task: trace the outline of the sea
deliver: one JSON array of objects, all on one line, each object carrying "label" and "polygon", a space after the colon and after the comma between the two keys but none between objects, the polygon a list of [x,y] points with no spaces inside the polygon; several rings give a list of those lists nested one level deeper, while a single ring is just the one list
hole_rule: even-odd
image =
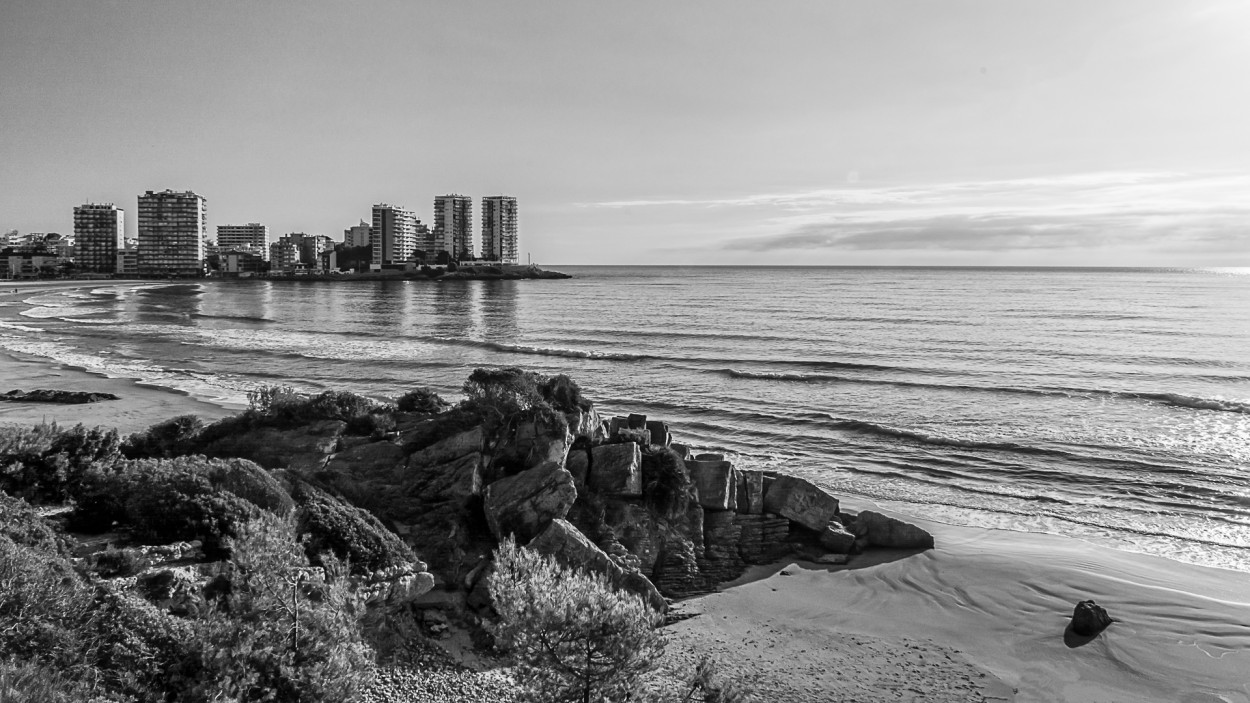
[{"label": "sea", "polygon": [[1250,269],[599,267],[567,267],[569,280],[477,281],[297,281],[101,282],[98,287],[19,297],[0,315],[0,348],[116,377],[128,377],[231,407],[243,407],[249,390],[279,384],[309,393],[332,389],[393,398],[415,387],[428,386],[452,400],[473,368],[512,366],[572,377],[605,414],[641,413],[670,423],[677,442],[728,455],[739,466],[799,473],[841,494],[940,522],[1074,536],[1118,549],[1250,572]]}]

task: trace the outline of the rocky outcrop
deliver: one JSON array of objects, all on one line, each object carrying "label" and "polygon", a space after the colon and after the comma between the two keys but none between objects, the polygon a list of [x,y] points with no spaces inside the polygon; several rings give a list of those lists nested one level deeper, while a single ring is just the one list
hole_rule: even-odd
[{"label": "rocky outcrop", "polygon": [[754,470],[742,470],[737,472],[737,492],[736,509],[740,514],[759,515],[764,512],[764,476],[762,471]]},{"label": "rocky outcrop", "polygon": [[724,510],[706,511],[704,522],[704,558],[699,561],[700,572],[714,583],[731,581],[742,574],[746,565],[740,554],[740,541],[742,529],[736,519],[736,513]]},{"label": "rocky outcrop", "polygon": [[641,452],[638,444],[632,443],[602,445],[595,447],[592,452],[593,457],[586,482],[589,487],[602,494],[615,496],[638,497],[642,495]]},{"label": "rocky outcrop", "polygon": [[400,480],[404,472],[405,456],[402,447],[388,441],[379,441],[357,445],[333,455],[326,464],[326,470],[344,473],[355,476],[364,475],[396,481]]},{"label": "rocky outcrop", "polygon": [[550,427],[534,422],[525,422],[518,425],[514,441],[505,452],[496,452],[501,455],[507,455],[527,468],[537,466],[546,462],[554,462],[563,466],[574,437],[563,427]]},{"label": "rocky outcrop", "polygon": [[651,574],[659,557],[662,540],[659,519],[640,500],[605,499],[604,504],[604,523],[613,533],[620,544],[638,559],[640,570],[644,573]]},{"label": "rocky outcrop", "polygon": [[696,489],[699,505],[708,510],[734,510],[737,506],[737,477],[731,463],[719,454],[700,454],[691,459],[687,459],[685,463],[689,476]]},{"label": "rocky outcrop", "polygon": [[1069,627],[1073,633],[1085,637],[1091,637],[1097,635],[1114,622],[1105,609],[1092,600],[1086,600],[1078,603],[1075,607]]},{"label": "rocky outcrop", "polygon": [[907,549],[929,549],[934,547],[934,541],[931,534],[919,527],[874,511],[861,511],[855,519],[853,531],[856,537],[863,539],[868,546]]},{"label": "rocky outcrop", "polygon": [[265,427],[218,439],[205,446],[202,453],[211,457],[233,458],[238,457],[249,459],[266,468],[273,469],[293,469],[305,471],[314,471],[322,469],[331,455],[337,450],[339,440],[346,428],[346,423],[339,420],[323,420],[293,429],[281,429]]},{"label": "rocky outcrop", "polygon": [[0,396],[0,401],[57,404],[84,404],[112,400],[120,400],[119,396],[109,393],[39,389],[31,391],[12,390]]},{"label": "rocky outcrop", "polygon": [[205,600],[198,575],[194,570],[186,567],[162,569],[141,574],[136,579],[136,587],[141,595],[158,607],[172,614],[183,616],[192,615],[202,611],[205,605]]},{"label": "rocky outcrop", "polygon": [[660,610],[667,610],[667,604],[656,588],[648,579],[627,573],[573,525],[562,519],[556,519],[540,534],[528,543],[525,547],[552,557],[565,566],[605,575],[610,582],[618,587],[638,594],[654,607]]},{"label": "rocky outcrop", "polygon": [[584,437],[592,444],[599,444],[605,442],[609,437],[602,418],[594,408],[584,410],[579,408],[575,411],[566,414],[570,434],[575,438]]},{"label": "rocky outcrop", "polygon": [[444,439],[411,454],[408,459],[408,467],[413,468],[443,464],[468,455],[481,452],[483,448],[483,434],[480,426]]},{"label": "rocky outcrop", "polygon": [[554,462],[548,462],[539,466],[496,481],[485,488],[484,512],[491,532],[500,541],[508,535],[516,535],[518,541],[525,542],[539,534],[554,519],[565,517],[577,498],[577,491],[571,474]]},{"label": "rocky outcrop", "polygon": [[792,552],[793,545],[787,541],[790,534],[790,520],[773,515],[758,515],[737,513],[736,523],[740,526],[739,553],[743,561],[749,564],[768,564],[783,558]]},{"label": "rocky outcrop", "polygon": [[410,461],[407,478],[406,493],[410,497],[424,501],[463,500],[480,493],[482,488],[482,476],[481,472],[482,454],[472,453],[436,466],[416,465]]},{"label": "rocky outcrop", "polygon": [[764,497],[764,510],[787,518],[811,530],[820,531],[824,529],[838,511],[839,505],[838,500],[810,482],[803,479],[784,475],[776,478],[767,486]]}]

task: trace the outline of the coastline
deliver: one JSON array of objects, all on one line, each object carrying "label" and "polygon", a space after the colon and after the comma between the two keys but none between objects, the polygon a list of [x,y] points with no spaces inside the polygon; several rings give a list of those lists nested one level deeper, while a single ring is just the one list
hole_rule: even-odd
[{"label": "coastline", "polygon": [[[1250,702],[1250,689],[1242,673],[1250,662],[1250,574],[1200,566],[1097,546],[1072,537],[952,525],[919,519],[909,512],[907,518],[928,530],[938,539],[935,551],[858,556],[847,568],[794,562],[756,568],[718,593],[682,602],[681,609],[698,615],[668,627],[672,650],[714,654],[725,672],[741,676],[778,701],[855,700],[1183,701],[1187,703]],[[130,433],[189,412],[210,421],[238,410],[125,378],[110,378],[35,357],[0,351],[0,390],[46,388],[114,393],[123,399],[79,406],[0,403],[0,422],[104,425]],[[1064,628],[1076,602],[1092,597],[1120,621],[1082,647],[1065,644]],[[107,286],[98,281],[18,284],[19,296],[51,289]],[[842,503],[851,510],[875,506],[865,499],[847,498]]]}]

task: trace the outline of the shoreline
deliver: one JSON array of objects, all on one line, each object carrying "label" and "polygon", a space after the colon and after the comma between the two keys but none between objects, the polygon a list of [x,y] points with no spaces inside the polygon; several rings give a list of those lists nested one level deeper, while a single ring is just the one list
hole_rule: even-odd
[{"label": "shoreline", "polygon": [[[924,507],[880,502],[884,513],[902,515],[934,534],[938,548],[925,552],[881,553],[857,557],[845,568],[793,560],[753,570],[718,593],[681,601],[677,609],[700,613],[666,628],[673,652],[715,654],[725,672],[739,675],[783,701],[854,700],[1184,701],[1188,703],[1250,703],[1250,686],[1241,672],[1250,666],[1250,574],[1115,549],[1067,535],[954,525],[922,518]],[[0,423],[34,424],[42,420],[106,426],[130,433],[179,415],[198,414],[208,422],[239,410],[130,378],[108,377],[39,357],[0,350],[0,390],[44,388],[112,392],[123,399],[85,405],[0,403]],[[1064,629],[1076,601],[1093,598],[1120,621],[1082,647],[1065,644]],[[118,282],[18,283],[19,295],[64,288],[107,287]],[[877,501],[852,496],[842,499],[846,509],[878,508]],[[15,295],[3,289],[0,301]]]}]

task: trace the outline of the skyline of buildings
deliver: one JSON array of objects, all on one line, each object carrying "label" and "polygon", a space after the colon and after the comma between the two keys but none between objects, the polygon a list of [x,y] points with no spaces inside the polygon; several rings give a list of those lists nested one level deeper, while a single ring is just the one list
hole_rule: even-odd
[{"label": "skyline of buildings", "polygon": [[196,276],[212,269],[235,273],[274,270],[336,270],[339,262],[346,268],[368,270],[477,261],[497,263],[517,263],[517,199],[512,196],[483,196],[479,248],[474,247],[473,197],[455,193],[434,197],[435,227],[426,226],[410,208],[384,203],[374,204],[370,218],[343,230],[342,248],[371,247],[362,260],[359,251],[342,256],[336,241],[327,235],[292,232],[273,240],[269,226],[258,222],[216,225],[216,237],[210,241],[206,198],[193,191],[148,191],[138,196],[137,239],[125,238],[125,210],[111,203],[86,203],[74,207],[74,234],[7,232],[0,244],[8,256],[23,255],[19,270],[10,264],[9,275],[44,273],[50,265],[86,273],[118,273],[154,276]]}]

